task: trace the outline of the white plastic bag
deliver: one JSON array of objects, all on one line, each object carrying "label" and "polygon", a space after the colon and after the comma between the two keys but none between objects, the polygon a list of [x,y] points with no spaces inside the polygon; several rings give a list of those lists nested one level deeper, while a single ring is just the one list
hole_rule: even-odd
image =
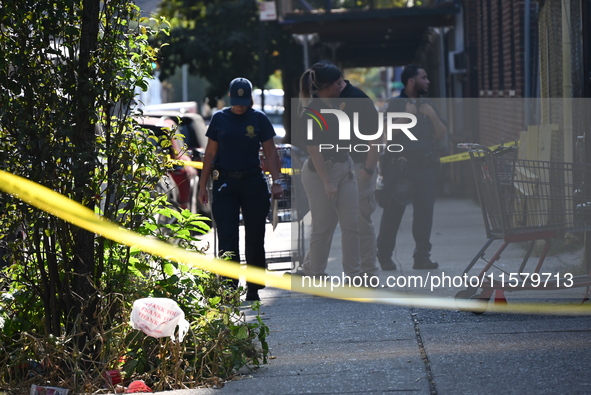
[{"label": "white plastic bag", "polygon": [[176,339],[174,333],[177,326],[179,326],[178,337],[181,342],[189,329],[189,322],[185,320],[185,314],[175,301],[167,298],[145,298],[134,301],[130,319],[133,328],[141,330],[147,335],[157,338],[170,336],[172,340]]},{"label": "white plastic bag", "polygon": [[38,386],[34,384],[33,384],[30,391],[30,395],[68,395],[69,391],[68,389],[56,387]]}]

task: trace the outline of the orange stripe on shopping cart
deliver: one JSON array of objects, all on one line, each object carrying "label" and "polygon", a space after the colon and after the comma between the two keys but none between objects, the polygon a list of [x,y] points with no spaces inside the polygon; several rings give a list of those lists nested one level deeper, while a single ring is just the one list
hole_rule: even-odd
[{"label": "orange stripe on shopping cart", "polygon": [[[471,155],[467,152],[446,156],[440,158],[440,163],[449,163],[467,160],[469,160]],[[502,146],[506,147],[513,146],[519,146],[519,141],[515,141],[509,143],[501,144],[489,147],[488,148],[493,151],[498,148]],[[478,156],[481,154],[476,152],[474,155]]]},{"label": "orange stripe on shopping cart", "polygon": [[304,287],[296,281],[292,281],[293,276],[279,276],[268,274],[261,268],[205,257],[201,254],[192,252],[162,241],[144,236],[119,226],[78,203],[48,188],[26,179],[0,170],[0,189],[35,207],[84,229],[114,241],[169,260],[184,264],[224,276],[235,278],[245,277],[246,281],[292,291],[343,300],[378,303],[425,308],[477,311],[484,309],[493,312],[500,312],[546,314],[591,314],[591,305],[555,304],[551,305],[515,303],[507,304],[484,304],[480,301],[472,300],[458,300],[452,301],[448,298],[437,298],[420,295],[411,298],[408,293],[381,289],[363,289],[346,286],[331,289],[327,287],[319,288]]}]

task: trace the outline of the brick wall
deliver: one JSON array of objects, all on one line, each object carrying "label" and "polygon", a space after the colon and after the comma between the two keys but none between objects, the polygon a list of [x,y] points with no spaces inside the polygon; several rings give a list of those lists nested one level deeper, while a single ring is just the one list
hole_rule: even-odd
[{"label": "brick wall", "polygon": [[[560,126],[560,131],[554,135],[552,150],[556,152],[552,160],[561,160],[564,144],[562,131],[563,121],[563,108],[556,105],[556,99],[569,96],[580,97],[584,96],[584,86],[581,79],[585,72],[584,49],[582,35],[581,0],[570,0],[571,73],[573,85],[572,92],[564,92],[563,79],[562,22],[563,0],[530,0],[530,56],[525,60],[524,31],[524,1],[496,0],[473,0],[463,2],[471,15],[473,23],[467,30],[467,40],[476,47],[475,54],[470,60],[476,60],[477,68],[471,68],[470,73],[477,74],[478,97],[495,99],[502,98],[521,98],[526,96],[524,74],[525,62],[529,62],[532,77],[530,81],[531,90],[529,96],[554,99],[541,101],[539,119],[532,119],[530,123],[555,124]],[[481,110],[478,132],[479,142],[489,145],[518,138],[518,133],[526,128],[524,114],[519,112],[517,108],[507,107],[503,102],[487,101],[487,109]],[[582,134],[585,124],[574,116],[573,137]],[[472,43],[476,35],[476,44]]]},{"label": "brick wall", "polygon": [[[511,141],[518,139],[520,131],[525,129],[524,111],[515,99],[524,97],[525,82],[524,77],[524,2],[507,0],[467,0],[463,2],[466,15],[466,39],[470,65],[467,89],[477,97],[485,99],[507,99],[505,100],[485,100],[486,108],[481,108],[477,136],[478,143],[493,145],[505,141]],[[531,0],[531,14],[532,28],[530,29],[531,43],[537,43],[537,26],[536,26],[538,2]],[[537,48],[534,44],[531,48],[530,65],[533,72],[537,69]]]}]

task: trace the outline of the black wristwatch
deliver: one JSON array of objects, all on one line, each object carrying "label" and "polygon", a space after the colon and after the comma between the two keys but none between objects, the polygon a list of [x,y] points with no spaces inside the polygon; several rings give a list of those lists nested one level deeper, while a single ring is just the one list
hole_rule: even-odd
[{"label": "black wristwatch", "polygon": [[364,166],[363,169],[367,174],[372,175],[373,175],[374,171],[374,169],[368,169],[368,168]]}]

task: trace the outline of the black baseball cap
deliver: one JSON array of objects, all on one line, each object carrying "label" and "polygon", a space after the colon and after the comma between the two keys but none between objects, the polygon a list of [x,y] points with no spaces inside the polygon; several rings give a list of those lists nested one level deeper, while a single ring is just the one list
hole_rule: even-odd
[{"label": "black baseball cap", "polygon": [[232,106],[237,105],[246,106],[250,106],[252,103],[252,86],[251,82],[247,79],[243,78],[236,78],[230,82],[230,103]]}]

